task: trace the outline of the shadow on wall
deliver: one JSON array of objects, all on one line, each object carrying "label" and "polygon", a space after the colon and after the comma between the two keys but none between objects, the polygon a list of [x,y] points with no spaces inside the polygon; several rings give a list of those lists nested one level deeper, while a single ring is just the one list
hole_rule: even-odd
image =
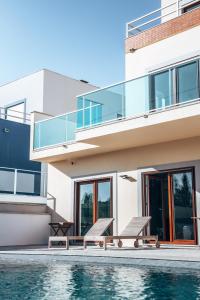
[{"label": "shadow on wall", "polygon": [[[47,205],[47,210],[48,212],[51,216],[51,222],[53,223],[57,223],[61,222],[62,223],[67,222],[69,221],[65,219],[61,216],[53,209],[48,206]],[[70,226],[72,227],[68,230],[67,234],[69,235],[73,235],[73,226]],[[54,235],[53,230],[52,232],[52,228],[50,231],[50,235]]]}]

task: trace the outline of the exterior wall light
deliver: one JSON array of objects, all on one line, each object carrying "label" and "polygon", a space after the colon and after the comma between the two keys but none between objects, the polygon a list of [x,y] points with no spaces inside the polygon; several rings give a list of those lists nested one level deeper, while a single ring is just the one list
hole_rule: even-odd
[{"label": "exterior wall light", "polygon": [[130,53],[134,53],[136,49],[132,48],[130,48],[129,51]]},{"label": "exterior wall light", "polygon": [[125,174],[123,175],[119,176],[123,179],[127,180],[131,182],[136,182],[136,179],[132,177]]},{"label": "exterior wall light", "polygon": [[9,133],[10,131],[10,129],[8,128],[3,128],[3,132],[5,133]]}]

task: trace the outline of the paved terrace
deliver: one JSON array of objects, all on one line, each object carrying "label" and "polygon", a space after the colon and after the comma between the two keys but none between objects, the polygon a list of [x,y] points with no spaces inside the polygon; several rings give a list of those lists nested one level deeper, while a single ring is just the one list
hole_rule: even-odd
[{"label": "paved terrace", "polygon": [[73,246],[69,251],[63,248],[55,248],[47,249],[47,247],[24,247],[0,248],[0,260],[4,259],[12,260],[43,261],[41,262],[56,260],[66,261],[74,263],[78,263],[115,264],[137,265],[146,266],[176,267],[200,269],[200,248],[196,246],[161,246],[160,250],[153,247],[141,247],[137,249],[125,247],[120,249],[119,248],[111,247],[105,251],[99,247],[89,246],[85,251],[82,246],[78,247]]}]

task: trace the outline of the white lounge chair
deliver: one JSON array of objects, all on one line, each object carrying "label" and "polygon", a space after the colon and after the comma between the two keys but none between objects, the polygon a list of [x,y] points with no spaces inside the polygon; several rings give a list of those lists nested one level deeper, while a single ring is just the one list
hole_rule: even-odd
[{"label": "white lounge chair", "polygon": [[68,251],[69,247],[69,241],[72,240],[80,240],[84,242],[84,247],[86,246],[85,241],[92,239],[93,242],[97,241],[100,242],[100,246],[102,246],[102,241],[105,241],[101,237],[110,226],[112,223],[114,219],[112,218],[101,218],[97,220],[97,221],[89,230],[86,234],[85,236],[63,236],[57,237],[59,236],[53,237],[49,237],[49,249],[51,246],[53,241],[58,241],[56,242],[62,241],[66,242],[66,248]]},{"label": "white lounge chair", "polygon": [[105,251],[107,247],[107,243],[108,243],[114,240],[118,240],[118,247],[122,247],[123,245],[122,240],[134,240],[134,245],[137,249],[139,246],[139,240],[148,241],[154,241],[156,248],[159,248],[160,246],[157,235],[140,235],[144,230],[145,228],[149,223],[151,219],[150,215],[147,217],[133,217],[124,229],[120,235],[116,236],[105,236],[97,237],[93,236],[93,237],[89,236],[88,238],[87,235],[84,239],[84,247],[86,247],[87,242],[90,241],[101,241],[104,245],[104,247]]}]

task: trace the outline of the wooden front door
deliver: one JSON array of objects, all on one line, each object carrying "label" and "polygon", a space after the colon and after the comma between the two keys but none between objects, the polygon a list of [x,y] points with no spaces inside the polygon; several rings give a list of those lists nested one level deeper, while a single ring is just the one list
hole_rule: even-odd
[{"label": "wooden front door", "polygon": [[150,228],[150,233],[158,235],[160,241],[173,243],[196,244],[197,240],[196,227],[196,223],[194,219],[192,219],[196,214],[194,188],[194,171],[192,167],[187,169],[177,170],[170,170],[162,172],[158,172],[149,174],[145,174],[144,178],[145,186],[145,198],[146,208],[144,209],[144,213],[152,217]]}]

